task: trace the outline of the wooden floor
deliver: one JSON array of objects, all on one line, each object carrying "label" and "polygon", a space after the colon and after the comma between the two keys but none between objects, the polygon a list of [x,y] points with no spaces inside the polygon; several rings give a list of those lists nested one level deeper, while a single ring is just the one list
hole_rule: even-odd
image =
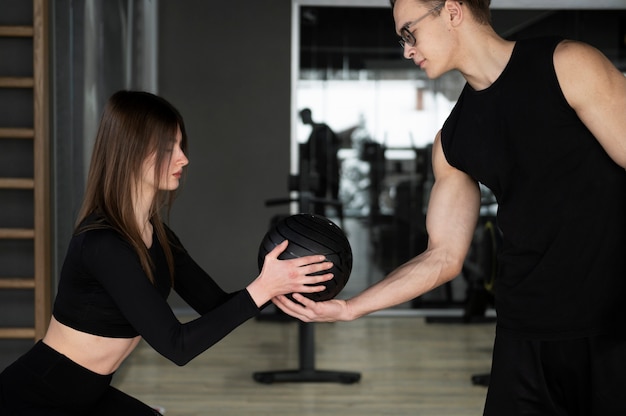
[{"label": "wooden floor", "polygon": [[494,330],[494,324],[429,324],[421,317],[400,317],[374,316],[347,323],[315,324],[316,351],[315,369],[356,372],[361,374],[361,380],[355,384],[301,382],[262,384],[253,380],[253,372],[299,369],[298,343],[299,325],[295,322],[248,321],[225,339],[184,367],[178,367],[160,356],[143,342],[114,377],[114,385],[147,403],[166,407],[166,416],[244,415],[301,416],[313,415],[370,416],[394,415],[457,416],[480,416],[487,388],[471,384],[471,376],[489,371]]}]

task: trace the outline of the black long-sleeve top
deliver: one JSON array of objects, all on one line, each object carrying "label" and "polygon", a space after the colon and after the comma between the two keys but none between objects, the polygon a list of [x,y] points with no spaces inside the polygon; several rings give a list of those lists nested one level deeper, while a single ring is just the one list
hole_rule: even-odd
[{"label": "black long-sleeve top", "polygon": [[172,285],[166,260],[161,244],[155,236],[149,251],[154,267],[154,284],[150,282],[140,263],[139,257],[129,243],[110,227],[79,232],[71,240],[62,270],[53,314],[58,321],[76,330],[105,337],[130,338],[140,335],[159,353],[178,365],[183,365],[216,343],[238,326],[257,314],[260,310],[245,289],[234,293],[226,293],[190,256],[172,231],[167,229],[168,238],[175,262],[174,289],[200,316],[190,322],[182,323],[177,319],[167,301]]}]

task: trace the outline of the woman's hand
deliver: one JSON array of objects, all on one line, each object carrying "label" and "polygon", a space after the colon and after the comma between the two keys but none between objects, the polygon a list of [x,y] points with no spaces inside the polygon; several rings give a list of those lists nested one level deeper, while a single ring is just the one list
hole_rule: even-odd
[{"label": "woman's hand", "polygon": [[277,258],[289,246],[286,239],[266,255],[260,275],[246,288],[259,308],[275,296],[293,293],[313,293],[325,290],[325,286],[320,284],[332,278],[333,273],[326,273],[318,275],[310,275],[332,268],[333,264],[322,255],[316,255],[284,260]]}]

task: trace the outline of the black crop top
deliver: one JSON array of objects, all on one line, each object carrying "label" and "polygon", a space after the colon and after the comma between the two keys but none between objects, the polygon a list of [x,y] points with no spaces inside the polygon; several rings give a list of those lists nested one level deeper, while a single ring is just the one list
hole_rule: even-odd
[{"label": "black crop top", "polygon": [[130,338],[140,335],[158,352],[178,365],[183,365],[210,347],[248,319],[258,314],[259,310],[247,291],[243,290],[229,294],[223,291],[217,284],[189,255],[171,230],[166,228],[175,263],[174,290],[201,316],[184,324],[177,319],[166,300],[171,288],[169,272],[161,244],[155,236],[149,253],[154,265],[154,286],[149,280],[142,268],[136,252],[117,232],[110,228],[105,228],[80,232],[74,235],[70,243],[62,269],[53,314],[58,321],[76,330],[105,337]]}]

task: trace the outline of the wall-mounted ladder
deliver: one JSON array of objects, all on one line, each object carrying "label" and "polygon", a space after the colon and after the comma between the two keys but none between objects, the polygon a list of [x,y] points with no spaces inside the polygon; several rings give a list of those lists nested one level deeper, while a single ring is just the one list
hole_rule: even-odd
[{"label": "wall-mounted ladder", "polygon": [[[2,59],[32,59],[32,72],[0,74],[0,100],[7,100],[1,103],[5,108],[10,108],[16,92],[21,97],[32,97],[32,123],[28,125],[11,125],[11,121],[3,119],[0,128],[0,141],[18,143],[17,145],[7,145],[5,149],[25,148],[19,144],[32,141],[32,177],[23,177],[24,168],[18,160],[13,167],[16,174],[12,174],[10,165],[5,168],[0,176],[0,194],[32,193],[32,197],[14,199],[25,206],[2,206],[16,201],[12,198],[0,196],[0,239],[6,251],[31,249],[23,258],[32,258],[32,265],[27,265],[24,269],[32,270],[32,275],[17,275],[0,267],[0,291],[28,291],[33,293],[34,321],[31,328],[6,323],[6,316],[0,329],[0,339],[39,339],[44,336],[50,317],[51,294],[50,209],[49,133],[48,52],[49,25],[48,0],[32,0],[32,25],[20,21],[13,25],[3,20],[0,26],[0,46],[17,44],[17,48],[9,46],[7,54],[2,53]],[[33,213],[32,223],[25,226],[12,227],[13,213],[23,208],[24,212]],[[32,48],[24,53],[13,53],[18,49],[32,44]],[[23,68],[27,65],[17,63],[9,68]],[[3,160],[12,157],[5,154]]]}]

